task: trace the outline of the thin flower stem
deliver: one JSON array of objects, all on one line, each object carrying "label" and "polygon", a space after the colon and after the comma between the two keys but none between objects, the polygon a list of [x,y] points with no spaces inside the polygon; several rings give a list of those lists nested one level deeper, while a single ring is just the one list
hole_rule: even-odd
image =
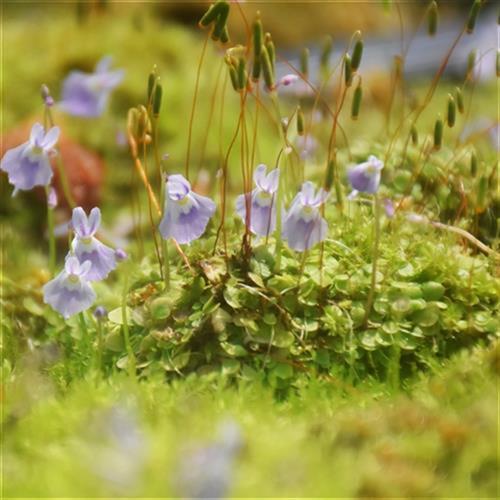
[{"label": "thin flower stem", "polygon": [[373,202],[374,212],[374,234],[373,251],[372,262],[371,283],[366,305],[366,308],[364,320],[364,326],[367,326],[369,317],[373,304],[375,295],[377,268],[379,253],[380,229],[380,201],[378,195],[374,194]]},{"label": "thin flower stem", "polygon": [[101,319],[97,319],[97,342],[96,363],[97,371],[101,374],[103,374],[102,353],[103,355],[103,322]]},{"label": "thin flower stem", "polygon": [[[56,166],[61,182],[62,189],[67,202],[71,209],[76,207],[76,203],[72,195],[69,183],[63,163],[59,152],[56,158]],[[45,106],[44,119],[44,124],[45,130],[47,127],[47,122],[50,127],[54,127],[54,122],[53,117],[51,111],[49,107]]]},{"label": "thin flower stem", "polygon": [[47,206],[47,225],[49,248],[49,271],[52,278],[55,272],[56,262],[56,244],[54,230],[54,218],[53,209],[49,206],[48,199],[49,199],[50,187],[46,185],[45,192],[46,190]]},{"label": "thin flower stem", "polygon": [[136,361],[134,353],[131,345],[127,314],[127,304],[128,282],[128,274],[124,272],[124,280],[123,287],[121,304],[122,320],[122,324],[124,337],[124,341],[128,357],[128,361],[127,366],[129,374],[132,379],[135,379],[136,375]]},{"label": "thin flower stem", "polygon": [[[138,156],[137,148],[137,144],[133,135],[130,129],[128,129],[127,136],[134,165],[146,189],[147,193],[150,198],[151,202],[159,216],[161,216],[161,211],[160,206],[149,182],[141,162]],[[180,247],[177,241],[173,239],[174,244],[178,253],[184,261],[189,270],[192,271],[192,268],[187,257]]]},{"label": "thin flower stem", "polygon": [[81,312],[78,315],[80,330],[82,336],[82,340],[83,340],[85,344],[89,341],[89,335],[87,326],[84,314],[85,313]]},{"label": "thin flower stem", "polygon": [[[281,179],[285,176],[280,175],[278,183],[277,196],[276,232],[276,237],[275,256],[276,254],[275,266],[276,272],[279,272],[281,267],[282,239],[282,213],[281,208],[283,201],[283,180]],[[282,128],[281,121],[281,115],[276,91],[271,91],[271,98],[277,119],[277,124],[280,136],[283,140],[285,148],[287,145],[287,140]]]},{"label": "thin flower stem", "polygon": [[186,157],[185,174],[186,179],[189,180],[189,168],[191,148],[192,131],[197,100],[201,70],[202,65],[207,47],[208,41],[210,35],[207,33],[202,49],[198,65],[194,92],[191,112],[189,124],[188,135],[188,140]]}]

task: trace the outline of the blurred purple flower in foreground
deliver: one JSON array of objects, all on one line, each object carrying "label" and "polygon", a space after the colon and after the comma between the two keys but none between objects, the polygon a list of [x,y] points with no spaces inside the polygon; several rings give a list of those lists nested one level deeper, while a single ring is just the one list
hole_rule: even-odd
[{"label": "blurred purple flower in foreground", "polygon": [[166,185],[167,190],[164,210],[164,214],[159,226],[160,233],[164,239],[175,238],[181,244],[188,243],[198,238],[203,234],[210,219],[215,212],[215,203],[209,198],[199,195],[191,190],[191,185],[181,174],[169,175]]},{"label": "blurred purple flower in foreground", "polygon": [[81,265],[76,257],[70,255],[66,260],[64,270],[52,280],[43,286],[43,292],[44,302],[50,305],[66,319],[89,308],[93,303],[96,297],[95,293],[88,282],[87,277],[92,264],[88,260]]},{"label": "blurred purple flower in foreground", "polygon": [[[267,166],[263,164],[259,164],[254,173],[254,181],[257,187],[251,192],[250,229],[253,233],[263,237],[274,232],[276,224],[276,206],[275,195],[278,189],[280,172],[278,168],[272,170],[266,175]],[[236,211],[245,223],[246,217],[246,195],[242,194],[236,200]]]},{"label": "blurred purple flower in foreground", "polygon": [[44,128],[40,123],[35,123],[32,127],[29,140],[21,145],[7,151],[0,162],[0,169],[8,173],[9,182],[15,187],[13,195],[19,190],[29,190],[36,186],[45,186],[50,183],[53,173],[50,163],[50,155],[59,138],[60,130],[58,127],[52,127],[46,134]]},{"label": "blurred purple flower in foreground", "polygon": [[326,201],[328,194],[321,187],[316,194],[314,184],[310,182],[305,182],[302,186],[301,190],[293,200],[284,220],[283,229],[283,238],[288,240],[288,245],[293,249],[300,252],[307,250],[319,242],[325,239],[328,229],[326,220],[322,217],[319,211],[319,207]]},{"label": "blurred purple flower in foreground", "polygon": [[78,207],[73,210],[72,220],[71,224],[75,234],[71,247],[75,255],[78,259],[80,263],[91,262],[91,267],[87,277],[88,281],[98,281],[103,279],[117,266],[115,251],[102,243],[94,237],[99,227],[101,220],[101,214],[99,208],[95,207],[91,211],[88,218],[83,208]]},{"label": "blurred purple flower in foreground", "polygon": [[124,70],[110,70],[111,60],[109,56],[101,59],[97,64],[94,73],[86,73],[79,71],[72,71],[68,76],[63,83],[62,99],[60,106],[62,110],[71,115],[85,117],[96,117],[102,114],[107,104],[110,93],[122,80],[124,76]]},{"label": "blurred purple flower in foreground", "polygon": [[183,498],[206,498],[219,499],[227,497],[233,478],[234,461],[243,444],[243,440],[239,425],[233,421],[226,421],[219,428],[217,441],[194,450],[181,460],[180,467],[175,476],[176,488]]},{"label": "blurred purple flower in foreground", "polygon": [[348,177],[353,190],[349,196],[349,199],[356,197],[359,192],[362,192],[372,194],[376,193],[379,187],[381,176],[381,171],[384,166],[383,162],[371,154],[366,162],[362,163],[350,168],[348,171]]}]

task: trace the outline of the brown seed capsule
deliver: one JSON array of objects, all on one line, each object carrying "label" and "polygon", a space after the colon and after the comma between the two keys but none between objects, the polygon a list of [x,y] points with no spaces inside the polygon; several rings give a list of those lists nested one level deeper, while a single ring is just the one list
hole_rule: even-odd
[{"label": "brown seed capsule", "polygon": [[362,98],[362,89],[361,84],[359,84],[354,91],[352,102],[351,111],[351,118],[356,121],[359,115],[359,114]]},{"label": "brown seed capsule", "polygon": [[442,120],[439,116],[435,123],[434,130],[434,147],[437,151],[438,150],[440,149],[442,145],[443,129],[443,122]]},{"label": "brown seed capsule", "polygon": [[348,88],[351,85],[352,81],[352,73],[351,58],[349,54],[345,54],[344,59],[344,69],[345,83]]},{"label": "brown seed capsule", "polygon": [[304,134],[305,129],[304,116],[303,112],[300,106],[298,106],[297,109],[297,133],[299,136],[303,136]]},{"label": "brown seed capsule", "polygon": [[456,87],[455,92],[455,97],[458,110],[460,114],[464,114],[464,104],[463,95],[461,89],[458,87]]},{"label": "brown seed capsule", "polygon": [[158,118],[160,112],[162,97],[162,88],[161,84],[157,82],[155,88],[154,92],[153,105],[153,115]]},{"label": "brown seed capsule", "polygon": [[466,28],[467,33],[469,34],[473,33],[479,12],[481,5],[481,0],[475,0],[470,10]]},{"label": "brown seed capsule", "polygon": [[330,159],[328,163],[325,181],[325,189],[326,191],[330,191],[334,181],[335,163],[335,162],[334,158]]},{"label": "brown seed capsule", "polygon": [[418,144],[418,132],[415,126],[413,125],[410,132],[412,143],[413,145],[417,146]]},{"label": "brown seed capsule", "polygon": [[447,123],[450,128],[454,127],[456,116],[456,108],[455,101],[452,95],[448,94],[447,115]]},{"label": "brown seed capsule", "polygon": [[469,52],[467,60],[467,69],[466,78],[472,78],[472,76],[476,61],[476,49],[475,51],[474,49]]},{"label": "brown seed capsule", "polygon": [[261,50],[263,41],[263,28],[262,23],[260,19],[260,14],[261,13],[257,12],[257,17],[253,24],[253,45],[254,55],[257,60],[260,55]]},{"label": "brown seed capsule", "polygon": [[357,40],[354,47],[352,55],[351,64],[352,71],[355,72],[357,71],[360,65],[362,57],[364,45],[362,40]]},{"label": "brown seed capsule", "polygon": [[437,31],[439,17],[438,12],[438,8],[437,4],[435,0],[433,0],[429,7],[427,19],[428,34],[431,36],[435,35]]},{"label": "brown seed capsule", "polygon": [[261,62],[263,75],[266,86],[268,90],[273,90],[275,85],[273,68],[271,64],[268,51],[264,47],[261,53],[260,58]]},{"label": "brown seed capsule", "polygon": [[475,153],[473,152],[471,153],[470,162],[470,170],[471,176],[475,177],[477,173],[477,157]]}]

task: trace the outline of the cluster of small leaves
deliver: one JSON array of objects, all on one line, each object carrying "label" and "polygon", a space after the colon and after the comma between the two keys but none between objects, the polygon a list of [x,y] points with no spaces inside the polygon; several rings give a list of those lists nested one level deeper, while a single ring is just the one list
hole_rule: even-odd
[{"label": "cluster of small leaves", "polygon": [[[135,281],[128,300],[130,329],[139,368],[147,375],[160,369],[172,374],[220,372],[252,379],[265,371],[268,382],[277,387],[287,386],[299,372],[344,370],[346,376],[361,378],[370,374],[386,379],[394,356],[403,376],[427,365],[432,357],[446,357],[456,350],[496,335],[499,325],[497,314],[499,282],[492,275],[489,261],[481,256],[470,256],[459,251],[451,242],[439,241],[430,229],[417,237],[413,227],[400,226],[382,245],[375,305],[365,326],[365,305],[370,283],[370,231],[346,233],[344,239],[330,239],[325,243],[322,273],[319,266],[320,248],[316,249],[303,261],[291,252],[283,256],[281,272],[274,273],[274,256],[265,245],[256,247],[248,269],[244,269],[238,256],[234,256],[227,262],[220,256],[200,259],[194,275],[182,274],[174,276],[171,291],[164,292],[155,271]],[[110,331],[106,340],[107,347],[121,356],[117,366],[124,367],[127,363],[120,325],[122,321],[121,308],[110,313]],[[340,222],[335,232],[339,236],[353,224],[353,220]],[[369,226],[364,214],[360,213],[354,223]]]}]

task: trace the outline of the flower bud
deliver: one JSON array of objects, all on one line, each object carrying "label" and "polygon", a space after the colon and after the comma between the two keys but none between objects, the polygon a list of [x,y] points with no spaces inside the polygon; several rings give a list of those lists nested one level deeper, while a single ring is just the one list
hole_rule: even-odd
[{"label": "flower bud", "polygon": [[351,118],[356,121],[359,115],[359,114],[362,98],[362,90],[361,83],[358,85],[354,91],[352,102],[351,111]]},{"label": "flower bud", "polygon": [[464,114],[464,104],[463,95],[461,89],[458,87],[456,87],[455,92],[455,97],[458,110],[460,114]]},{"label": "flower bud", "polygon": [[297,133],[299,136],[303,136],[304,134],[305,129],[304,116],[303,112],[300,106],[298,106],[297,109]]},{"label": "flower bud", "polygon": [[115,251],[115,256],[118,261],[123,261],[127,259],[128,258],[128,254],[122,249],[121,248],[117,248]]},{"label": "flower bud", "polygon": [[437,151],[438,150],[440,149],[442,144],[443,130],[443,122],[440,116],[438,118],[435,123],[434,130],[434,147]]},{"label": "flower bud", "polygon": [[158,118],[160,112],[162,97],[162,87],[160,83],[156,83],[155,90],[154,88],[153,109],[153,115]]},{"label": "flower bud", "polygon": [[452,95],[448,94],[447,116],[447,123],[450,128],[454,127],[456,116],[456,108],[455,101]]},{"label": "flower bud", "polygon": [[48,192],[47,199],[47,204],[50,209],[53,209],[57,207],[58,201],[57,194],[54,188],[50,187]]},{"label": "flower bud", "polygon": [[479,12],[481,5],[481,0],[475,0],[470,10],[466,28],[466,30],[468,34],[472,34],[474,30],[476,22]]},{"label": "flower bud", "polygon": [[427,19],[428,25],[427,23],[428,33],[430,36],[434,36],[436,34],[438,25],[439,17],[438,12],[438,8],[437,4],[435,0],[433,0],[429,7]]},{"label": "flower bud", "polygon": [[358,39],[355,44],[352,55],[351,64],[352,71],[355,72],[357,71],[360,65],[362,57],[364,45],[362,40]]},{"label": "flower bud", "polygon": [[99,321],[103,321],[103,320],[107,319],[108,313],[106,309],[102,306],[97,306],[99,307],[96,307],[93,313],[94,317]]},{"label": "flower bud", "polygon": [[279,85],[288,86],[296,82],[299,78],[297,75],[293,74],[287,74],[280,79],[279,84]]},{"label": "flower bud", "polygon": [[50,91],[47,85],[43,84],[40,89],[41,96],[45,106],[50,107],[54,105],[54,100],[50,94]]},{"label": "flower bud", "polygon": [[305,47],[305,48],[302,49],[300,61],[300,70],[306,79],[308,79],[309,73],[309,58],[310,54],[309,49]]},{"label": "flower bud", "polygon": [[344,65],[345,83],[346,87],[350,87],[350,86],[352,82],[352,71],[351,58],[349,54],[345,54],[344,59]]}]

